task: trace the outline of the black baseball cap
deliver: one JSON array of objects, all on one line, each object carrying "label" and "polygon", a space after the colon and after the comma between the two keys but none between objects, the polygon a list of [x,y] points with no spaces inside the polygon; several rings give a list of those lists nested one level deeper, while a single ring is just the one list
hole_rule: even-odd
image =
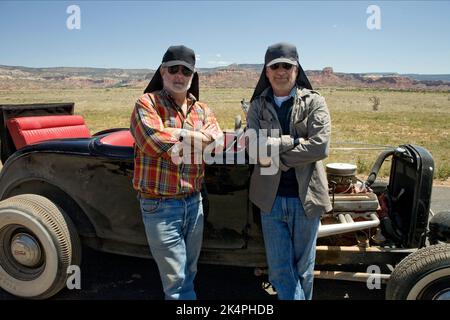
[{"label": "black baseball cap", "polygon": [[297,66],[298,64],[298,55],[296,47],[294,45],[287,43],[278,43],[268,47],[265,56],[265,65],[270,66],[277,63],[288,63]]},{"label": "black baseball cap", "polygon": [[195,54],[193,50],[187,47],[182,45],[174,46],[169,47],[163,57],[162,62],[162,67],[168,67],[176,65],[182,65],[188,68],[194,72],[195,70]]}]

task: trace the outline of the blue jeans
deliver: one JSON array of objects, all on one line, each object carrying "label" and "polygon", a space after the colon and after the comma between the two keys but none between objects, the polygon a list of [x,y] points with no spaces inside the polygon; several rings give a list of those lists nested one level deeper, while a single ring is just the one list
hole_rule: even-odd
[{"label": "blue jeans", "polygon": [[299,198],[290,198],[277,196],[271,212],[266,213],[262,211],[261,215],[262,227],[269,271],[269,280],[276,290],[280,300],[311,300],[312,298],[317,235],[320,221],[320,217],[312,218],[307,217]]},{"label": "blue jeans", "polygon": [[185,198],[179,199],[140,199],[140,205],[147,238],[152,255],[156,262],[158,267],[165,295],[165,300],[193,300],[197,298],[194,289],[194,279],[197,272],[197,263],[200,253],[202,243],[203,231],[203,214],[202,199],[200,193],[196,193]]}]

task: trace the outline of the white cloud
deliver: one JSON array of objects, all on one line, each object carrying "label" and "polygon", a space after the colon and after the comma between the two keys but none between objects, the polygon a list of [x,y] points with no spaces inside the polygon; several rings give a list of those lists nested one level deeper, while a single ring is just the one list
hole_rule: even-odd
[{"label": "white cloud", "polygon": [[213,61],[209,61],[206,63],[213,65],[225,66],[226,65],[232,64],[233,63],[229,61],[217,60],[211,60]]},{"label": "white cloud", "polygon": [[220,55],[222,54],[218,53],[217,52],[216,57],[220,58],[222,56]]},{"label": "white cloud", "polygon": [[196,56],[196,60],[198,61],[201,60],[200,57],[200,55],[198,54],[194,55]]}]

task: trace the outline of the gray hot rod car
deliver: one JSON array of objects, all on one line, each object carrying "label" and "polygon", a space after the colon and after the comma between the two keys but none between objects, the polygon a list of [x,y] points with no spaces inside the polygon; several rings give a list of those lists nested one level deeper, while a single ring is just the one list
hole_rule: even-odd
[{"label": "gray hot rod car", "polygon": [[[133,161],[133,139],[128,129],[114,129],[102,131],[91,135],[81,116],[74,115],[74,103],[0,105],[0,128],[2,168],[0,178],[0,287],[16,296],[37,299],[49,298],[65,287],[68,267],[80,264],[82,245],[103,251],[142,257],[150,257],[135,190],[132,189]],[[434,164],[430,153],[422,147],[406,144],[384,152],[379,156],[367,181],[357,181],[355,168],[350,165],[331,165],[327,167],[333,210],[323,215],[319,231],[315,277],[323,278],[365,281],[374,274],[366,273],[367,266],[375,265],[384,271],[386,265],[396,266],[393,271],[377,275],[383,281],[387,281],[386,299],[450,299],[450,212],[442,212],[430,217],[430,209]],[[225,161],[207,166],[203,194],[206,221],[203,246],[200,262],[205,263],[253,267],[260,273],[266,269],[265,253],[260,225],[260,211],[248,201],[248,190],[252,164]],[[224,159],[246,158],[242,132],[238,122],[234,131],[225,133]],[[392,158],[389,183],[376,182],[377,172],[387,157]],[[365,192],[357,192],[355,186],[362,183],[366,186]],[[361,267],[361,271],[348,272],[348,265]]]}]

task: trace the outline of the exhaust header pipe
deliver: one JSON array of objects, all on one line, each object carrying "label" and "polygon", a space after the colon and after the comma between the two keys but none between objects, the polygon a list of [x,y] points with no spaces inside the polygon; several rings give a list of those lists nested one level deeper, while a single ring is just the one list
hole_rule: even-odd
[{"label": "exhaust header pipe", "polygon": [[319,225],[318,238],[326,237],[328,236],[347,233],[371,228],[379,226],[380,221],[375,213],[371,213],[369,221],[362,221],[354,222],[350,215],[351,214],[339,214],[338,217],[339,223],[327,225]]}]

